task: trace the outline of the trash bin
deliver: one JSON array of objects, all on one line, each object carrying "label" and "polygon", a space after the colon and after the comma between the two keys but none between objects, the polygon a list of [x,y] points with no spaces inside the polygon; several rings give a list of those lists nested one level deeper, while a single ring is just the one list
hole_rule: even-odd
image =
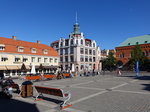
[{"label": "trash bin", "polygon": [[32,88],[33,83],[30,81],[26,81],[22,83],[22,88],[21,86],[22,90],[21,96],[25,98],[26,97],[34,96],[33,95],[33,86]]}]

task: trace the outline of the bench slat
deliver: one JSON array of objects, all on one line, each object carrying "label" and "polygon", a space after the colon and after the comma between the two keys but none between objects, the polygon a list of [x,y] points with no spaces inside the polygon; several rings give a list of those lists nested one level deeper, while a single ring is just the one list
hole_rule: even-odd
[{"label": "bench slat", "polygon": [[63,97],[63,94],[61,89],[51,88],[38,86],[35,86],[36,90],[40,93],[43,93],[52,95],[56,96]]}]

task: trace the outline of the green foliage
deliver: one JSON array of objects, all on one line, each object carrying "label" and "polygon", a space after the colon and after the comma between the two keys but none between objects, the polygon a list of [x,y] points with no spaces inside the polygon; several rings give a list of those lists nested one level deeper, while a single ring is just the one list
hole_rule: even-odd
[{"label": "green foliage", "polygon": [[123,64],[124,63],[120,60],[118,60],[116,64],[118,66],[122,66]]},{"label": "green foliage", "polygon": [[114,69],[115,69],[116,64],[116,60],[113,53],[111,52],[109,52],[108,58],[107,58],[103,60],[102,61],[102,69],[105,70],[106,69],[112,71]]},{"label": "green foliage", "polygon": [[131,60],[132,64],[134,64],[135,65],[138,60],[141,66],[142,65],[146,59],[146,57],[143,52],[140,46],[138,45],[136,45],[131,52]]}]

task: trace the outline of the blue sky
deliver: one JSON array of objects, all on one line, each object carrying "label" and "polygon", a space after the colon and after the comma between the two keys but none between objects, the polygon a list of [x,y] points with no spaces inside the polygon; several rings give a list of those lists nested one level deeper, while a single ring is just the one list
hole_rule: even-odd
[{"label": "blue sky", "polygon": [[138,36],[148,34],[150,34],[150,0],[0,0],[0,37],[5,37],[9,38],[13,35],[17,36],[17,39],[26,41],[35,42],[39,40],[44,44],[50,45],[50,43],[62,37],[69,38],[69,33],[73,31],[73,25],[75,22],[75,17],[76,11],[78,14],[78,22],[80,25],[80,30],[84,33],[85,37],[91,39],[96,40],[98,45],[103,49],[113,49],[117,46],[123,41],[130,37]]}]

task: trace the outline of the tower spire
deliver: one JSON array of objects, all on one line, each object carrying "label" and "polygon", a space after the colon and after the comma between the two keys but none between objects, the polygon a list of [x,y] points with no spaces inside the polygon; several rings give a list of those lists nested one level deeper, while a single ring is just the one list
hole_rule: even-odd
[{"label": "tower spire", "polygon": [[76,24],[78,22],[77,19],[77,11],[76,14]]}]

